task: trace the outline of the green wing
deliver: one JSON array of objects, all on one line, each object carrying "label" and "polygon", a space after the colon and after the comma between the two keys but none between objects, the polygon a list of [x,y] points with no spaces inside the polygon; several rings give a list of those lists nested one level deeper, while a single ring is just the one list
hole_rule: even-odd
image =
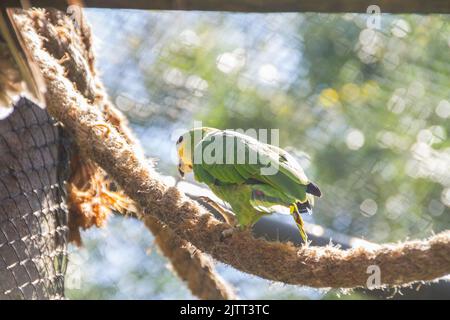
[{"label": "green wing", "polygon": [[[194,151],[198,154],[203,151],[203,158],[201,162],[194,160],[194,172],[196,180],[208,184],[227,184],[258,183],[270,185],[277,192],[294,201],[298,201],[302,202],[306,201],[306,186],[309,182],[301,167],[288,153],[281,149],[267,144],[264,144],[248,136],[231,131],[219,131],[207,135],[195,146]],[[264,170],[267,170],[270,166],[273,168],[271,174],[264,174]]]}]

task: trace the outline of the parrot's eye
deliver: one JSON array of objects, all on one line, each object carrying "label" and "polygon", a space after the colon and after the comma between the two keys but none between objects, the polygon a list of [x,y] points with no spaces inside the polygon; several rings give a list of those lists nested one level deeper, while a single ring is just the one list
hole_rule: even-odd
[{"label": "parrot's eye", "polygon": [[183,136],[180,136],[177,141],[176,144],[180,144],[183,140]]}]

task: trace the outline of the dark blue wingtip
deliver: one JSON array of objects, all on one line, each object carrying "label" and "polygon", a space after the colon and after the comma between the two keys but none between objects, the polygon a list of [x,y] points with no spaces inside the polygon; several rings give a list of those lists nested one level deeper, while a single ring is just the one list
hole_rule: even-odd
[{"label": "dark blue wingtip", "polygon": [[315,184],[311,182],[307,185],[306,190],[306,192],[313,195],[317,197],[321,197],[322,195],[322,194],[318,186]]}]

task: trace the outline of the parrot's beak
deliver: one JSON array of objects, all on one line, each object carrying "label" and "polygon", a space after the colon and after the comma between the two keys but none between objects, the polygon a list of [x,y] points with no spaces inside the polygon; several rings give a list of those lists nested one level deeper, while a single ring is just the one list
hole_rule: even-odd
[{"label": "parrot's beak", "polygon": [[180,163],[178,166],[178,171],[182,179],[183,177],[184,179],[184,174],[185,174],[183,170],[180,168],[182,168],[182,164]]}]

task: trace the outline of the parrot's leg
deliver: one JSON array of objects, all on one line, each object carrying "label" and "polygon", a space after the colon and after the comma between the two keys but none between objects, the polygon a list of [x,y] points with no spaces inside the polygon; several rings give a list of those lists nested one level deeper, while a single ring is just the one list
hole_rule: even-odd
[{"label": "parrot's leg", "polygon": [[295,203],[290,206],[290,212],[294,219],[299,230],[301,237],[305,244],[307,244],[308,238],[306,233],[304,229],[304,223],[300,213],[299,212],[297,205]]},{"label": "parrot's leg", "polygon": [[222,216],[226,223],[230,224],[232,227],[236,227],[238,223],[236,217],[232,211],[228,210],[217,203],[208,197],[204,196],[201,196],[197,199],[209,205],[215,210]]}]

